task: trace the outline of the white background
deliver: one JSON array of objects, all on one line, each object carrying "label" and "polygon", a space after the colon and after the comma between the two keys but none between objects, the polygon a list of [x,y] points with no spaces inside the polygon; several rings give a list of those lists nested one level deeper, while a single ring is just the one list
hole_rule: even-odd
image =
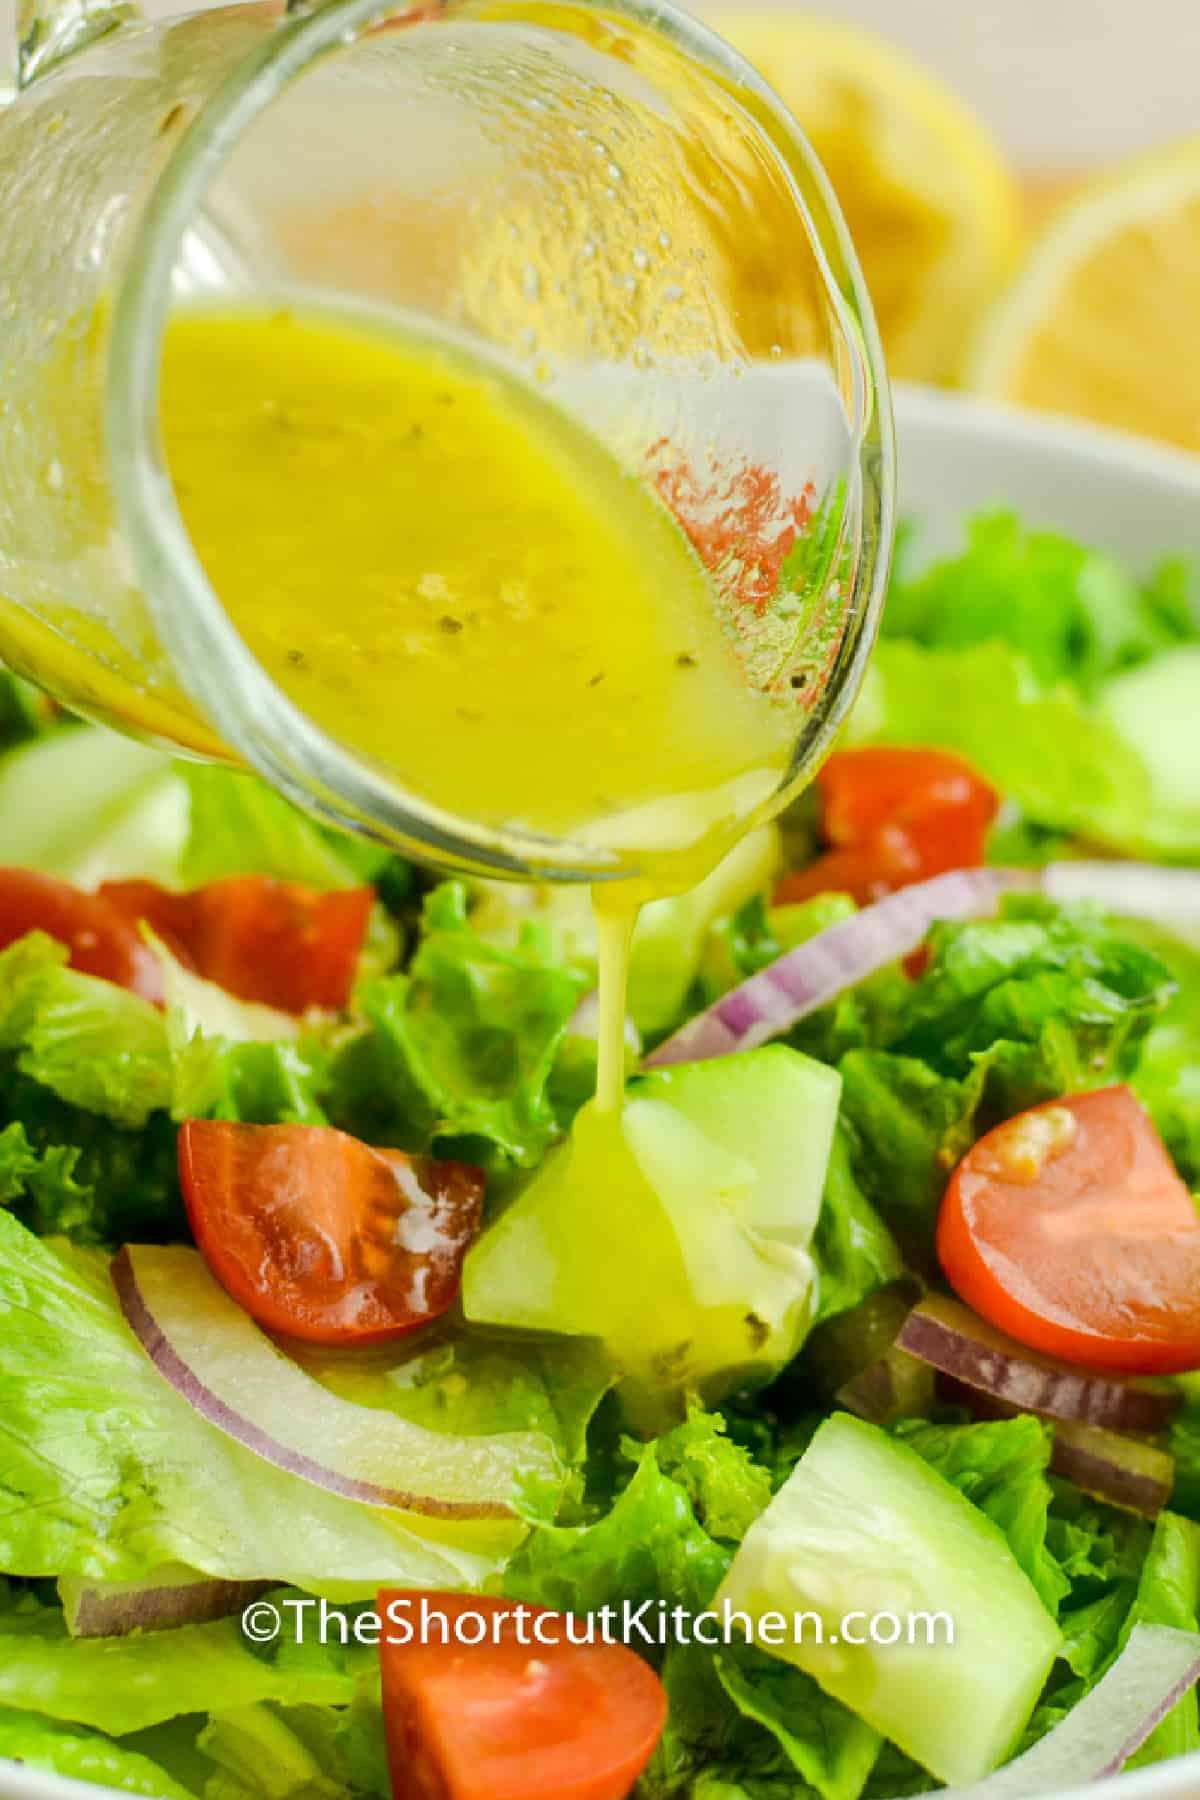
[{"label": "white background", "polygon": [[[1023,168],[1065,174],[1184,133],[1200,133],[1200,0],[822,0],[810,10],[871,25],[909,48],[953,85],[994,130]],[[15,0],[0,0],[0,86],[11,62]],[[154,14],[184,9],[170,0],[148,0],[146,10]],[[781,7],[787,0],[749,0],[749,4]],[[721,0],[721,4],[744,6],[748,0]]]}]

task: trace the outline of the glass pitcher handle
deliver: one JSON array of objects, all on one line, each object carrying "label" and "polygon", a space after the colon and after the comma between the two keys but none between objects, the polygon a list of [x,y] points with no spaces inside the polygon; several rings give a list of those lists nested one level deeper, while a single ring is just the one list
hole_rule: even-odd
[{"label": "glass pitcher handle", "polygon": [[17,43],[16,76],[18,89],[23,89],[51,68],[125,22],[139,16],[135,0],[17,0],[16,13]]}]

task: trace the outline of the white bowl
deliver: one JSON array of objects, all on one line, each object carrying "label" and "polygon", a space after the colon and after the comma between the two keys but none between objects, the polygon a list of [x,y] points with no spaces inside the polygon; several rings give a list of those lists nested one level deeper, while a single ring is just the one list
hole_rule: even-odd
[{"label": "white bowl", "polygon": [[1173,551],[1200,555],[1200,458],[1118,432],[909,384],[894,387],[900,470],[899,514],[929,528],[929,541],[955,541],[964,516],[995,504],[1013,507],[1027,523],[1058,530],[1111,552],[1139,572]]},{"label": "white bowl", "polygon": [[[1028,522],[1059,529],[1112,552],[1140,571],[1165,554],[1178,551],[1200,556],[1200,461],[1129,437],[1054,419],[1043,419],[928,389],[900,385],[895,394],[901,475],[900,512],[922,526],[922,542],[934,547],[956,541],[963,516],[993,505],[1012,506]],[[1200,1758],[1198,1754],[1141,1770],[1104,1785],[1107,1800],[1199,1800]],[[97,1800],[97,1786],[33,1771],[0,1759],[0,1800]],[[1046,1800],[1095,1800],[1093,1787]]]}]

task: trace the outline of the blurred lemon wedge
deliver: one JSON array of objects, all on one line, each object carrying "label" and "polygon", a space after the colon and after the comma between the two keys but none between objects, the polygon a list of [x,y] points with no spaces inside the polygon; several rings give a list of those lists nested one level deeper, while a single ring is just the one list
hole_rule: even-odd
[{"label": "blurred lemon wedge", "polygon": [[1200,451],[1200,138],[1192,138],[1136,160],[1113,176],[1091,186],[1054,215],[1017,280],[985,320],[965,368],[965,383],[979,392],[1020,404],[1086,418]]},{"label": "blurred lemon wedge", "polygon": [[747,57],[780,95],[810,138],[836,191],[864,268],[892,375],[938,382],[956,377],[974,323],[1010,274],[1019,242],[1020,199],[1016,183],[987,134],[957,98],[887,42],[857,28],[792,13],[706,11],[707,22]]}]

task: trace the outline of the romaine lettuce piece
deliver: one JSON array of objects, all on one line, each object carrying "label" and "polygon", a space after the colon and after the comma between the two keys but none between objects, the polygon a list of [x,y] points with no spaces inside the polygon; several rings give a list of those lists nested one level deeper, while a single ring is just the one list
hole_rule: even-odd
[{"label": "romaine lettuce piece", "polygon": [[479,936],[469,921],[463,884],[449,881],[426,900],[421,941],[406,973],[369,983],[360,998],[372,1029],[347,1047],[333,1067],[330,1111],[336,1122],[371,1141],[412,1149],[437,1138],[477,1138],[483,1145],[472,1161],[494,1150],[505,1162],[526,1168],[537,1162],[560,1126],[546,1090],[554,1059],[587,980],[554,957],[545,935],[530,929],[515,950],[503,950]]},{"label": "romaine lettuce piece", "polygon": [[[357,885],[364,877],[361,849],[356,839],[335,839],[258,777],[211,765],[190,763],[178,765],[190,800],[190,825],[179,869],[180,885],[191,887],[231,876],[258,874],[323,890]],[[370,862],[385,861],[388,853],[370,845]]]},{"label": "romaine lettuce piece", "polygon": [[1162,963],[1175,983],[1177,990],[1154,1023],[1141,1049],[1132,1084],[1151,1114],[1186,1183],[1194,1189],[1200,1189],[1200,938],[1184,937],[1143,920],[1123,920],[1120,928],[1131,940],[1148,948]]},{"label": "romaine lettuce piece", "polygon": [[62,1725],[36,1713],[0,1708],[0,1757],[33,1770],[87,1782],[150,1800],[196,1800],[195,1794],[172,1777],[142,1751],[114,1742],[110,1737],[88,1729]]},{"label": "romaine lettuce piece", "polygon": [[589,1339],[545,1341],[475,1336],[448,1328],[431,1343],[425,1333],[411,1353],[398,1344],[355,1350],[296,1343],[293,1354],[302,1367],[331,1392],[362,1406],[388,1411],[426,1429],[472,1438],[517,1431],[544,1433],[567,1465],[578,1465],[585,1459],[587,1426],[615,1378],[610,1362]]},{"label": "romaine lettuce piece", "polygon": [[1198,630],[1180,588],[1187,571],[1167,564],[1142,586],[1113,558],[1049,531],[1026,531],[1012,512],[987,512],[968,522],[963,552],[940,561],[910,579],[901,565],[894,575],[882,626],[886,637],[913,637],[929,647],[958,649],[997,641],[1022,654],[1041,684],[1069,680],[1085,694],[1093,694],[1101,681],[1121,669],[1143,663]]},{"label": "romaine lettuce piece", "polygon": [[897,1427],[895,1435],[984,1512],[1005,1535],[1015,1557],[1050,1613],[1055,1615],[1072,1585],[1046,1543],[1052,1492],[1047,1472],[1053,1443],[1052,1429],[1046,1422],[1028,1414],[1017,1418],[954,1426],[908,1421]]},{"label": "romaine lettuce piece", "polygon": [[894,1239],[854,1177],[849,1125],[839,1117],[834,1133],[818,1219],[810,1248],[816,1265],[818,1280],[818,1305],[813,1327],[850,1310],[905,1273],[905,1264]]},{"label": "romaine lettuce piece", "polygon": [[[0,1616],[0,1705],[37,1713],[61,1721],[89,1726],[120,1736],[158,1724],[185,1711],[201,1713],[270,1700],[296,1704],[347,1705],[355,1696],[354,1658],[331,1645],[315,1667],[250,1646],[234,1618],[158,1632],[110,1638],[71,1639],[67,1633],[60,1612],[46,1608],[34,1629],[11,1630],[12,1621]],[[364,1664],[369,1652],[358,1650],[358,1661]],[[283,1631],[290,1629],[285,1611]]]},{"label": "romaine lettuce piece", "polygon": [[100,1114],[130,1129],[143,1126],[152,1112],[167,1105],[170,1095],[170,1061],[163,1015],[146,1000],[114,984],[67,967],[67,948],[41,932],[32,932],[0,951],[0,1051],[15,1055],[17,1069],[74,1106]]},{"label": "romaine lettuce piece", "polygon": [[120,1317],[104,1256],[41,1242],[0,1209],[0,1416],[4,1418],[5,1454],[0,1463],[0,1568],[30,1576],[73,1574],[116,1579],[137,1578],[165,1562],[182,1562],[207,1574],[243,1580],[276,1579],[322,1593],[367,1595],[380,1585],[457,1586],[480,1581],[499,1561],[491,1539],[463,1523],[450,1528],[339,1498],[271,1466],[206,1422],[161,1378]]},{"label": "romaine lettuce piece", "polygon": [[[1141,1571],[1136,1595],[1121,1631],[1118,1648],[1123,1648],[1136,1625],[1164,1625],[1195,1633],[1200,1612],[1200,1525],[1165,1511],[1155,1521],[1154,1532]],[[1158,1725],[1131,1761],[1131,1766],[1139,1766],[1200,1750],[1200,1704],[1193,1686]]]},{"label": "romaine lettuce piece", "polygon": [[[0,1057],[0,1130],[4,1130],[11,1184],[20,1179],[25,1194],[7,1199],[17,1217],[41,1235],[65,1234],[81,1244],[118,1244],[129,1240],[159,1242],[186,1235],[187,1228],[178,1181],[175,1126],[165,1112],[154,1112],[141,1129],[127,1129],[98,1114],[66,1103],[46,1087],[17,1071],[13,1057]],[[32,1172],[22,1142],[41,1161],[38,1173]]]},{"label": "romaine lettuce piece", "polygon": [[362,1696],[347,1709],[267,1703],[232,1708],[213,1715],[198,1737],[197,1749],[218,1771],[204,1783],[204,1800],[305,1800],[390,1800],[392,1791],[379,1701]]},{"label": "romaine lettuce piece", "polygon": [[606,1514],[592,1525],[539,1527],[515,1555],[504,1576],[505,1591],[514,1598],[563,1610],[588,1611],[611,1605],[665,1602],[693,1612],[707,1607],[730,1561],[730,1546],[740,1540],[771,1498],[768,1473],[725,1436],[720,1418],[694,1409],[685,1424],[645,1445],[623,1439],[620,1459],[634,1471]]},{"label": "romaine lettuce piece", "polygon": [[883,1740],[880,1733],[864,1719],[827,1694],[802,1670],[748,1646],[723,1649],[716,1656],[717,1679],[741,1715],[767,1729],[780,1745],[792,1767],[823,1800],[857,1800],[877,1760]]},{"label": "romaine lettuce piece", "polygon": [[0,1130],[0,1206],[23,1201],[22,1214],[41,1232],[73,1232],[91,1220],[92,1196],[75,1174],[81,1153],[76,1146],[50,1145],[40,1149],[31,1143],[24,1124],[16,1119]]},{"label": "romaine lettuce piece", "polygon": [[1128,1079],[1138,1069],[1149,1034],[1171,999],[1173,984],[1168,967],[1121,926],[1086,908],[1061,908],[1025,898],[1005,902],[996,920],[936,924],[929,935],[930,961],[918,981],[903,983],[884,1009],[862,1019],[872,1043],[841,1055],[842,1119],[852,1127],[853,1176],[908,1251],[927,1257],[931,1247],[936,1208],[950,1171],[989,1123],[1066,1092]]},{"label": "romaine lettuce piece", "polygon": [[[731,913],[770,884],[780,865],[779,836],[773,825],[751,832],[696,888],[646,904],[639,916],[632,941],[627,993],[628,1014],[641,1034],[656,1038],[677,1023],[704,954],[707,935],[715,921]],[[594,984],[596,972],[596,929],[589,893],[578,886],[517,886],[500,882],[479,883],[479,898],[471,922],[483,937],[503,948],[516,949],[526,926],[533,923],[547,931],[554,956]]]},{"label": "romaine lettuce piece", "polygon": [[848,728],[848,741],[925,745],[953,750],[966,757],[1028,819],[1128,853],[1188,860],[1200,855],[1200,835],[1180,816],[1172,795],[1163,791],[1142,751],[1108,715],[1090,707],[1066,684],[1041,689],[1022,657],[998,641],[961,648],[930,648],[904,639],[889,639],[879,645]]},{"label": "romaine lettuce piece", "polygon": [[253,1123],[327,1123],[319,1098],[327,1073],[322,1040],[329,1032],[265,1005],[242,1001],[182,966],[148,927],[145,933],[163,968],[167,1043],[171,1058],[170,1111],[176,1120],[209,1116]]}]

